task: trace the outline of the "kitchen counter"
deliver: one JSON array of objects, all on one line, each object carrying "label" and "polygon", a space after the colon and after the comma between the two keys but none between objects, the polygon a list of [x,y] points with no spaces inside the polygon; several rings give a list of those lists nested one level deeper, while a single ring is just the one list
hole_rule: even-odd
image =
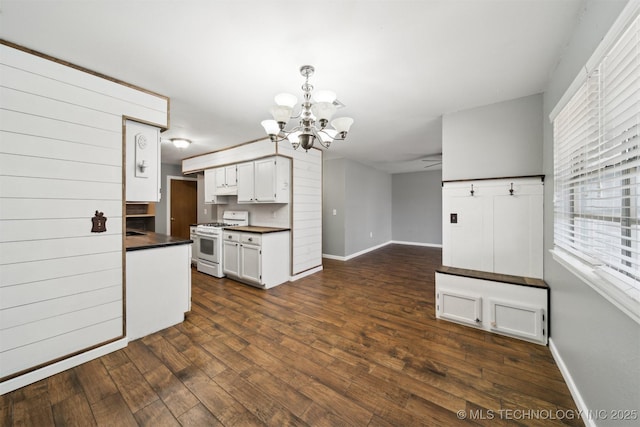
[{"label": "kitchen counter", "polygon": [[132,251],[178,245],[190,244],[194,242],[189,239],[180,238],[148,231],[143,232],[139,232],[132,230],[128,230],[128,232],[135,232],[141,234],[131,235],[127,235],[125,238],[125,247],[127,252]]},{"label": "kitchen counter", "polygon": [[230,227],[224,227],[224,230],[233,231],[246,232],[262,234],[286,231],[290,231],[290,228],[271,227],[255,226],[232,226]]}]

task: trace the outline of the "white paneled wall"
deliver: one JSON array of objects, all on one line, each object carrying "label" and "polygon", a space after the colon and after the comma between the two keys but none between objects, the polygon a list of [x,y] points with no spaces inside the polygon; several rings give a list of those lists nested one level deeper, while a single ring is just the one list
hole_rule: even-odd
[{"label": "white paneled wall", "polygon": [[302,149],[293,150],[288,142],[279,143],[278,152],[293,158],[292,230],[292,276],[299,274],[322,265],[322,151],[313,149],[306,152]]},{"label": "white paneled wall", "polygon": [[[543,183],[540,176],[519,178],[445,182],[443,186],[443,265],[460,268],[535,278],[542,278],[543,272],[542,246],[543,242]],[[457,217],[453,221],[451,215]]]},{"label": "white paneled wall", "polygon": [[[167,127],[168,99],[5,45],[0,43],[0,379],[4,380],[43,364],[95,347],[123,336],[123,261],[122,212],[123,115]],[[105,213],[107,232],[92,234],[92,218],[96,210]]]}]

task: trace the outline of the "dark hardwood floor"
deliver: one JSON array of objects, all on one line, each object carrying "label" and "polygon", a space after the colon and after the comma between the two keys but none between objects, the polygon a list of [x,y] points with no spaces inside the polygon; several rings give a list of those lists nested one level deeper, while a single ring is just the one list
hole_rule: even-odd
[{"label": "dark hardwood floor", "polygon": [[215,426],[289,425],[344,426],[560,425],[584,425],[576,416],[574,403],[548,348],[434,319],[434,272],[441,262],[440,249],[399,245],[390,245],[346,262],[325,260],[323,272],[265,291],[224,279],[216,279],[193,271],[193,306],[184,323],[130,343],[126,348],[0,397],[0,422],[3,426],[178,425]]}]

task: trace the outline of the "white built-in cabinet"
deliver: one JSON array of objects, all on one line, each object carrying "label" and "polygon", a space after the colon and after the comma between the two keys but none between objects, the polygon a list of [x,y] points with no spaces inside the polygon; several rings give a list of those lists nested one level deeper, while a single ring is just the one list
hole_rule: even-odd
[{"label": "white built-in cabinet", "polygon": [[224,204],[228,203],[228,197],[224,196],[218,195],[216,183],[217,169],[204,169],[204,203],[211,204]]},{"label": "white built-in cabinet", "polygon": [[542,344],[547,344],[548,328],[548,289],[542,280],[543,271],[543,176],[522,177],[443,182],[443,267],[436,275],[436,317],[486,330]]},{"label": "white built-in cabinet", "polygon": [[257,233],[227,231],[223,232],[223,270],[226,275],[242,282],[263,288],[269,288],[287,282],[289,275],[289,231],[282,231],[266,233]]},{"label": "white built-in cabinet", "polygon": [[535,177],[453,182],[445,182],[443,186],[443,265],[461,268],[536,278],[542,278],[543,270],[543,183],[541,177]]},{"label": "white built-in cabinet", "polygon": [[125,121],[126,130],[126,200],[130,202],[159,202],[161,197],[160,170],[160,128],[128,120]]},{"label": "white built-in cabinet", "polygon": [[460,275],[436,272],[436,317],[497,333],[545,345],[548,337],[548,289],[542,281],[531,281],[527,284],[504,282]]},{"label": "white built-in cabinet", "polygon": [[238,203],[289,203],[290,199],[290,182],[291,160],[287,158],[275,156],[243,163],[237,165],[238,197]]},{"label": "white built-in cabinet", "polygon": [[215,195],[230,195],[237,194],[237,165],[232,165],[216,168],[214,169],[215,173]]}]

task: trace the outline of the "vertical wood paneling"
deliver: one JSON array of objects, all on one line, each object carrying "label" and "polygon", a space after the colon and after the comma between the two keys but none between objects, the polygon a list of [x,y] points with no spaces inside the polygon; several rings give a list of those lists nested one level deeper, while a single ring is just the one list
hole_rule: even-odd
[{"label": "vertical wood paneling", "polygon": [[[4,45],[0,45],[0,378],[9,378],[17,373],[118,338],[123,335],[122,226],[122,119],[127,116],[166,127],[168,99],[149,93]],[[91,219],[97,209],[108,218],[106,233],[93,233]]]}]

